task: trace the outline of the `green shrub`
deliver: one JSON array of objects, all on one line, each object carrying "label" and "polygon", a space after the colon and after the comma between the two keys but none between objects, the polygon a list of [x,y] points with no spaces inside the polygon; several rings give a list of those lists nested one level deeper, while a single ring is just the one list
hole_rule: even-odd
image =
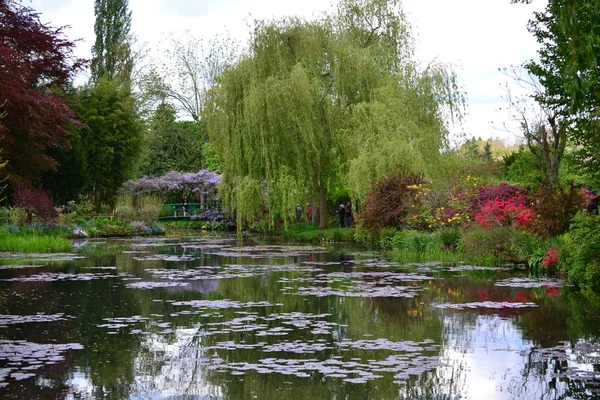
[{"label": "green shrub", "polygon": [[539,249],[533,253],[528,262],[528,267],[530,275],[534,277],[544,276],[544,270],[542,264],[546,253],[543,249]]},{"label": "green shrub", "polygon": [[373,236],[368,230],[364,229],[359,225],[358,224],[355,230],[353,239],[356,243],[367,244],[371,244],[373,240]]},{"label": "green shrub", "polygon": [[331,237],[333,241],[340,242],[346,241],[345,240],[345,235],[343,234],[341,229],[337,229],[333,230]]},{"label": "green shrub", "polygon": [[570,230],[565,237],[565,264],[568,274],[569,279],[574,282],[583,285],[600,286],[600,216],[595,214],[589,215],[584,212],[580,212],[573,218]]},{"label": "green shrub", "polygon": [[86,195],[79,195],[78,200],[76,201],[69,201],[65,207],[65,220],[70,221],[80,218],[91,217],[94,213],[94,205],[93,201],[91,197]]},{"label": "green shrub", "polygon": [[532,239],[529,235],[520,231],[513,227],[496,227],[494,228],[478,228],[464,233],[460,247],[464,252],[478,259],[489,260],[495,263],[523,263],[527,262],[529,258],[528,249],[531,247]]},{"label": "green shrub", "polygon": [[7,207],[0,207],[0,223],[9,223],[10,217],[10,209]]},{"label": "green shrub", "polygon": [[25,210],[21,208],[17,207],[11,207],[9,208],[9,212],[8,223],[11,225],[21,225],[27,222],[27,214]]},{"label": "green shrub", "polygon": [[383,249],[387,249],[391,245],[391,241],[394,236],[397,232],[397,230],[395,229],[389,228],[385,228],[380,231],[379,231],[375,237],[376,242],[377,242],[379,247]]},{"label": "green shrub", "polygon": [[419,253],[431,250],[439,250],[439,244],[435,235],[435,234],[428,233],[410,230],[403,230],[396,233],[390,240],[390,245],[393,249],[405,251],[413,251]]},{"label": "green shrub", "polygon": [[437,232],[437,236],[441,246],[443,250],[448,251],[456,251],[459,245],[461,238],[461,234],[458,229],[450,228],[445,228]]}]

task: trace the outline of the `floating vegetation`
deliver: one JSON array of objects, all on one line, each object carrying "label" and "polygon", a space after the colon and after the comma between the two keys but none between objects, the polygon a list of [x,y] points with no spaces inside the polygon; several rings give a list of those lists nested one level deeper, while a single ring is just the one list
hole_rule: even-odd
[{"label": "floating vegetation", "polygon": [[329,296],[352,297],[397,297],[412,298],[418,295],[422,290],[422,288],[409,286],[376,286],[372,283],[360,283],[355,286],[346,288],[322,287],[313,286],[309,287],[297,287],[293,293],[290,287],[283,288],[283,292],[304,296],[309,296],[324,297]]},{"label": "floating vegetation", "polygon": [[505,267],[487,267],[483,266],[465,265],[458,265],[460,266],[443,267],[439,267],[449,272],[455,272],[476,271],[509,271],[512,269]]},{"label": "floating vegetation", "polygon": [[417,286],[401,286],[396,284],[403,282],[412,282],[432,280],[437,279],[432,277],[418,274],[385,272],[376,271],[374,272],[337,272],[326,274],[319,274],[313,277],[280,278],[279,283],[302,282],[311,283],[308,287],[303,286],[297,287],[286,286],[282,290],[287,293],[305,296],[313,296],[320,297],[331,296],[354,297],[416,297],[423,289]]},{"label": "floating vegetation", "polygon": [[432,306],[436,308],[445,309],[453,309],[457,310],[472,309],[482,308],[493,309],[512,309],[523,308],[538,307],[538,305],[534,303],[528,302],[504,302],[484,301],[482,302],[458,303],[451,303],[433,304]]},{"label": "floating vegetation", "polygon": [[424,275],[417,274],[385,272],[335,272],[333,273],[318,275],[321,277],[326,276],[336,278],[346,278],[369,279],[376,279],[379,284],[384,284],[396,282],[415,281],[435,280],[436,278]]},{"label": "floating vegetation", "polygon": [[227,362],[221,358],[211,358],[208,368],[221,371],[228,371],[235,375],[249,371],[265,374],[271,373],[301,377],[312,377],[314,373],[318,373],[327,378],[339,378],[348,383],[362,384],[374,379],[382,378],[387,374],[393,374],[395,384],[405,384],[411,375],[420,375],[425,372],[437,368],[440,364],[439,357],[425,354],[438,351],[440,346],[435,344],[433,340],[426,340],[420,343],[411,341],[393,342],[386,339],[328,342],[324,340],[304,341],[283,341],[273,344],[261,342],[255,344],[237,343],[231,341],[220,342],[205,349],[230,351],[259,349],[264,352],[303,354],[313,354],[333,351],[342,354],[347,351],[352,350],[384,351],[398,353],[378,360],[374,353],[370,353],[369,359],[365,361],[361,358],[353,358],[347,361],[341,354],[322,360],[315,358],[305,359],[283,358],[268,358],[260,359],[257,363],[239,362]]},{"label": "floating vegetation", "polygon": [[[210,247],[204,246],[200,246],[204,253],[214,255],[225,257],[238,258],[265,259],[280,259],[286,257],[295,257],[306,256],[310,254],[321,253],[327,253],[328,251],[320,247],[310,246],[293,246],[269,245],[267,246],[246,246],[242,247],[230,246]],[[186,248],[198,248],[195,246],[186,246]]]},{"label": "floating vegetation", "polygon": [[62,313],[54,314],[48,314],[41,313],[33,315],[0,315],[0,327],[11,325],[29,323],[40,323],[62,321],[73,318],[75,318],[71,316],[67,316]]},{"label": "floating vegetation", "polygon": [[274,305],[269,302],[265,301],[257,302],[242,302],[229,300],[225,299],[226,300],[198,300],[182,301],[172,302],[173,305],[180,306],[188,306],[193,308],[220,309],[235,309],[240,308],[263,307],[270,307]]},{"label": "floating vegetation", "polygon": [[100,279],[112,278],[116,278],[120,275],[114,275],[106,273],[59,273],[46,272],[27,276],[23,276],[6,279],[0,279],[6,281],[31,282],[41,282],[64,281],[88,281]]},{"label": "floating vegetation", "polygon": [[[339,253],[315,255],[327,251],[319,247],[272,246],[236,247],[233,240],[160,239],[122,240],[120,247],[84,248],[90,262],[74,259],[53,267],[52,259],[15,257],[0,263],[0,286],[0,303],[17,315],[0,315],[0,330],[5,337],[24,341],[0,340],[0,398],[31,398],[50,387],[68,395],[93,396],[104,388],[119,388],[119,379],[127,373],[135,384],[125,396],[140,398],[206,396],[230,391],[259,398],[268,397],[261,391],[275,382],[281,385],[276,397],[300,395],[322,397],[324,387],[340,388],[341,395],[376,398],[417,397],[446,398],[450,392],[461,398],[477,397],[479,388],[471,383],[483,377],[490,385],[492,397],[526,398],[531,393],[549,393],[553,397],[600,397],[600,346],[598,342],[598,305],[580,292],[560,289],[561,280],[523,278],[522,272],[465,264],[435,262],[408,265],[377,259],[377,254]],[[70,357],[69,351],[83,348],[79,345],[30,344],[38,339],[51,344],[85,336],[93,346],[80,357]],[[473,280],[457,279],[457,275],[478,270]],[[521,277],[499,280],[494,288],[495,276]],[[510,288],[543,287],[535,291]],[[43,282],[73,282],[68,284],[47,284]],[[501,275],[484,271],[507,271]]]},{"label": "floating vegetation", "polygon": [[134,260],[139,261],[156,261],[177,262],[181,262],[192,261],[198,258],[198,256],[191,254],[176,255],[158,254],[147,255],[149,256],[137,257],[133,257]]},{"label": "floating vegetation", "polygon": [[314,267],[303,266],[296,264],[272,265],[256,265],[234,264],[219,266],[201,266],[191,269],[182,270],[170,269],[148,269],[144,272],[151,274],[154,278],[173,280],[191,280],[222,279],[245,278],[260,276],[268,272],[286,272],[290,271],[299,272],[312,272],[317,271],[322,272]]},{"label": "floating vegetation", "polygon": [[514,277],[495,282],[495,286],[507,287],[522,288],[538,288],[542,287],[549,288],[559,288],[564,286],[564,281],[555,279],[541,278],[524,278]]},{"label": "floating vegetation", "polygon": [[44,267],[44,265],[38,265],[18,264],[12,265],[8,264],[10,265],[0,265],[0,270],[9,270],[18,269],[37,268]]},{"label": "floating vegetation", "polygon": [[0,340],[0,388],[8,385],[7,378],[9,377],[15,380],[20,380],[36,376],[36,370],[65,360],[65,353],[70,350],[79,350],[84,349],[82,345],[77,343],[61,344],[41,344],[28,342],[24,340]]},{"label": "floating vegetation", "polygon": [[2,252],[0,256],[0,259],[16,259],[25,260],[29,261],[32,260],[40,262],[53,262],[70,261],[87,258],[86,257],[70,253],[6,253]]},{"label": "floating vegetation", "polygon": [[135,282],[124,285],[129,288],[140,289],[152,289],[156,288],[177,287],[184,287],[190,285],[186,282]]}]

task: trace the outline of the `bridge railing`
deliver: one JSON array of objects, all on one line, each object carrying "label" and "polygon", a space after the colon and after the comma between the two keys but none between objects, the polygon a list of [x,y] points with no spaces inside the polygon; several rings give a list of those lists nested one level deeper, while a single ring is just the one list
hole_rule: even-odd
[{"label": "bridge railing", "polygon": [[209,202],[207,203],[179,203],[163,204],[161,211],[159,215],[159,219],[164,218],[183,218],[200,217],[205,211],[210,210],[219,209],[220,207],[219,203],[215,202]]}]

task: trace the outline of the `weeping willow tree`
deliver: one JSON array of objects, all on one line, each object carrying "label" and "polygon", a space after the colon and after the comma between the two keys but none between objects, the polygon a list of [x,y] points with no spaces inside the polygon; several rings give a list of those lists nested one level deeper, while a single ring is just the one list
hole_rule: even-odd
[{"label": "weeping willow tree", "polygon": [[350,185],[354,196],[363,197],[368,180],[402,167],[424,170],[440,151],[447,133],[441,110],[459,100],[452,75],[439,65],[419,71],[413,59],[413,48],[408,26],[396,0],[342,0],[334,14],[312,21],[291,18],[258,22],[251,36],[248,50],[233,67],[225,70],[209,93],[203,115],[211,140],[220,156],[223,176],[219,197],[237,213],[238,227],[244,219],[259,216],[265,205],[272,224],[280,218],[287,220],[293,217],[296,204],[311,199],[318,199],[321,229],[327,227],[327,191],[339,184]]}]

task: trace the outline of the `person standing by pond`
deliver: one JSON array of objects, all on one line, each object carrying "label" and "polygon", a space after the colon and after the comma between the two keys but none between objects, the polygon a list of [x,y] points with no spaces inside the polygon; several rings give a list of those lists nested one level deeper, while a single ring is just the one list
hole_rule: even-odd
[{"label": "person standing by pond", "polygon": [[296,222],[300,222],[303,214],[303,209],[299,202],[296,208]]},{"label": "person standing by pond", "polygon": [[351,227],[353,224],[353,218],[352,207],[350,202],[347,202],[346,206],[345,207],[345,226],[347,227]]},{"label": "person standing by pond", "polygon": [[307,221],[308,223],[312,223],[313,211],[313,207],[311,203],[307,203]]},{"label": "person standing by pond", "polygon": [[345,208],[344,204],[340,204],[338,212],[339,217],[340,227],[344,227],[345,225]]}]

